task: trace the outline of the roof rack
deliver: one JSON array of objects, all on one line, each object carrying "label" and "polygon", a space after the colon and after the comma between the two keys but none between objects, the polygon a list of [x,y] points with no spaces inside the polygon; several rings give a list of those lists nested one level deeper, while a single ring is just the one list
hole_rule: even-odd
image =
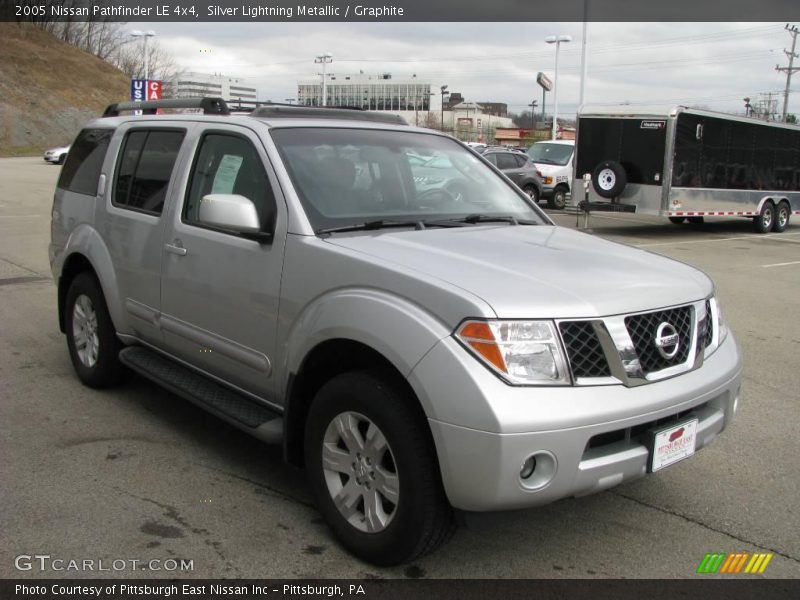
[{"label": "roof rack", "polygon": [[279,118],[307,118],[353,120],[400,125],[407,125],[406,121],[398,115],[367,111],[356,107],[322,107],[272,104],[257,107],[249,114],[254,117]]},{"label": "roof rack", "polygon": [[112,104],[107,107],[104,112],[103,117],[110,117],[119,116],[120,112],[125,111],[130,111],[141,110],[143,114],[151,115],[156,113],[158,109],[202,109],[204,114],[229,115],[230,111],[225,101],[221,98],[177,98],[173,99],[169,99],[134,102],[125,102]]}]

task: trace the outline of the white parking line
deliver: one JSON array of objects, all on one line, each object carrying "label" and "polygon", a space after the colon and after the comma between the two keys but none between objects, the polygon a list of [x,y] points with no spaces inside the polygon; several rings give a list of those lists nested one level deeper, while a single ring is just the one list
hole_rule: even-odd
[{"label": "white parking line", "polygon": [[796,240],[780,239],[782,237],[794,235],[800,235],[800,233],[782,233],[775,234],[739,236],[723,238],[717,238],[696,240],[669,242],[665,242],[649,244],[635,244],[636,247],[649,247],[664,246],[683,245],[740,240],[761,240],[768,239],[780,241],[796,242]]},{"label": "white parking line", "polygon": [[793,262],[777,263],[773,264],[761,265],[762,268],[768,268],[784,266],[799,264],[800,264],[800,261],[791,261]]}]

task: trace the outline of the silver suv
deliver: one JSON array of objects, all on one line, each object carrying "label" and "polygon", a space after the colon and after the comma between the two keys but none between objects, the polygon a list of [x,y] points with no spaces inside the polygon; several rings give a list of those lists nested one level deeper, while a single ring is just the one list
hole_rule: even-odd
[{"label": "silver suv", "polygon": [[[221,100],[197,101],[205,114],[154,115],[155,108],[193,103],[141,103],[142,116],[118,116],[133,105],[110,106],[105,117],[87,124],[72,146],[55,192],[49,255],[58,290],[58,316],[75,369],[83,384],[100,388],[117,383],[127,366],[266,442],[282,443],[287,461],[305,466],[319,509],[343,545],[362,559],[385,566],[407,561],[434,549],[453,532],[454,510],[483,511],[528,507],[597,492],[671,465],[708,444],[732,419],[740,397],[741,352],[722,318],[711,280],[704,273],[676,261],[555,226],[503,173],[454,139],[432,131],[408,127],[385,115],[344,110],[267,106],[246,115],[231,115]],[[417,166],[439,157],[435,175]]]}]

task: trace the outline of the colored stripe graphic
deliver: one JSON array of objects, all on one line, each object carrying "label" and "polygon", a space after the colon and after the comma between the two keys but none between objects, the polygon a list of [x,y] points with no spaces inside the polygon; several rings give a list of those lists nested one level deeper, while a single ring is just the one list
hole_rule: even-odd
[{"label": "colored stripe graphic", "polygon": [[751,555],[748,551],[728,554],[724,553],[707,553],[696,570],[697,573],[708,574],[739,574],[743,572],[745,574],[762,574],[773,557],[773,553],[755,553]]}]

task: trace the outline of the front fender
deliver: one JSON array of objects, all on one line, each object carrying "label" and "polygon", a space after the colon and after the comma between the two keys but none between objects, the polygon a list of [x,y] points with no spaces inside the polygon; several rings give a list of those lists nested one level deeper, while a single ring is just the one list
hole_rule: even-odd
[{"label": "front fender", "polygon": [[[451,334],[450,328],[420,306],[390,293],[368,288],[350,288],[336,290],[317,298],[298,315],[288,333],[283,371],[281,396],[285,397],[289,376],[298,372],[305,357],[318,345],[331,339],[347,339],[361,343],[377,351],[393,364],[402,375],[407,377],[416,365],[437,342]],[[429,407],[423,406],[427,415]]]}]

